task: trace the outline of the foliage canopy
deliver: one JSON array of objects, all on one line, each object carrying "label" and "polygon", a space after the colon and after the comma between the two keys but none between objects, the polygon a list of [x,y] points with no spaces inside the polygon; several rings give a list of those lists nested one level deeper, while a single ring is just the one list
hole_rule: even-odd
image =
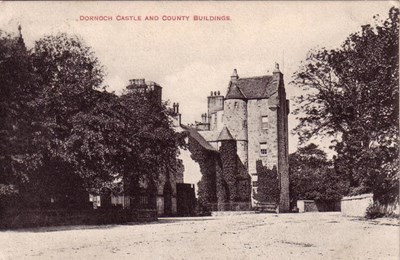
[{"label": "foliage canopy", "polygon": [[326,49],[312,50],[303,64],[294,75],[293,84],[305,91],[306,95],[301,95],[296,99],[297,107],[295,111],[300,122],[294,131],[299,135],[300,141],[304,143],[316,135],[329,135],[335,138],[333,145],[338,154],[335,160],[335,166],[337,171],[347,176],[354,193],[369,192],[373,191],[377,199],[394,199],[398,194],[398,140],[399,69],[398,59],[399,39],[399,9],[392,7],[389,12],[389,17],[384,21],[375,16],[375,25],[363,25],[360,32],[351,34],[344,42],[340,48],[331,50]]},{"label": "foliage canopy", "polygon": [[179,146],[183,145],[182,136],[173,130],[170,119],[171,113],[166,105],[155,101],[151,93],[137,93],[128,90],[119,96],[101,89],[105,73],[103,68],[90,47],[86,46],[79,37],[62,34],[46,36],[36,42],[33,50],[27,50],[23,42],[22,36],[16,38],[1,32],[0,37],[0,122],[1,139],[0,144],[0,199],[13,194],[17,196],[20,202],[33,207],[49,205],[51,199],[64,206],[70,206],[77,202],[89,192],[95,193],[106,187],[114,192],[127,191],[136,187],[140,181],[156,182],[159,174],[174,173],[179,167],[176,159]]}]

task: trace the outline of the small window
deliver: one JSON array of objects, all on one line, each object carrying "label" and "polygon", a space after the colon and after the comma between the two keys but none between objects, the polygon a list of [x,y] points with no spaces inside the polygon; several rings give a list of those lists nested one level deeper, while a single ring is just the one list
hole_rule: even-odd
[{"label": "small window", "polygon": [[243,128],[247,128],[247,120],[243,120],[242,126]]},{"label": "small window", "polygon": [[262,129],[268,129],[268,116],[262,116],[261,121],[262,125]]},{"label": "small window", "polygon": [[265,143],[260,143],[260,155],[262,156],[266,156],[267,154],[267,144]]},{"label": "small window", "polygon": [[252,183],[253,187],[257,187],[258,185],[258,181],[253,181]]},{"label": "small window", "polygon": [[238,108],[239,107],[238,102],[235,102],[234,104],[234,108]]}]

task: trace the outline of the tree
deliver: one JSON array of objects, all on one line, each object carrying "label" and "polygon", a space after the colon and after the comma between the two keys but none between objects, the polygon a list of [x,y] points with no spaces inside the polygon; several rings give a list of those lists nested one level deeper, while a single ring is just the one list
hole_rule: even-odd
[{"label": "tree", "polygon": [[71,132],[65,140],[65,145],[64,156],[73,167],[76,175],[80,176],[80,180],[86,189],[96,193],[104,187],[108,188],[115,192],[122,190],[115,182],[129,167],[136,158],[131,156],[132,148],[137,145],[138,140],[130,137],[135,135],[130,130],[131,123],[125,115],[127,114],[118,96],[112,93],[96,91],[92,94],[96,96],[96,103],[92,109],[86,111],[80,111],[71,117]]},{"label": "tree", "polygon": [[[159,103],[155,93],[151,91],[146,93],[139,93],[128,89],[120,98],[121,103],[124,107],[126,122],[128,122],[129,131],[127,133],[130,137],[133,144],[131,147],[135,157],[131,161],[135,164],[128,167],[131,174],[140,174],[141,178],[151,181],[156,181],[160,174],[169,175],[175,173],[178,169],[178,163],[177,158],[179,151],[179,147],[184,147],[184,134],[176,133],[172,127],[172,123],[170,119],[171,114],[170,110],[166,108],[166,104]],[[135,173],[130,170],[135,168]]]},{"label": "tree", "polygon": [[80,38],[76,36],[69,36],[66,34],[59,34],[54,36],[46,36],[35,43],[34,51],[34,66],[37,74],[40,80],[39,82],[42,87],[42,99],[41,108],[44,109],[43,113],[48,119],[46,123],[49,128],[53,127],[55,131],[53,134],[60,138],[68,135],[70,124],[70,117],[80,112],[85,112],[93,107],[98,97],[93,90],[99,89],[103,81],[104,75],[103,68],[95,56],[90,47],[86,46]]},{"label": "tree", "polygon": [[80,39],[62,34],[46,37],[37,42],[35,49],[35,65],[43,83],[46,87],[46,95],[43,100],[43,108],[46,112],[45,126],[51,137],[51,143],[44,142],[44,152],[50,160],[57,159],[58,164],[64,164],[63,172],[56,172],[52,168],[51,174],[61,175],[66,173],[77,176],[76,180],[87,190],[100,190],[103,186],[120,189],[118,181],[123,179],[125,191],[129,192],[138,189],[139,182],[156,183],[159,174],[166,174],[175,172],[177,163],[176,158],[179,146],[182,142],[171,126],[168,109],[155,98],[153,92],[139,93],[128,89],[120,96],[104,91],[98,91],[104,76],[102,67],[90,48],[84,45]]},{"label": "tree", "polygon": [[361,192],[374,192],[377,198],[389,196],[392,200],[397,196],[398,184],[397,164],[398,146],[398,107],[399,97],[398,86],[399,78],[398,67],[399,9],[391,8],[387,20],[381,21],[375,16],[375,25],[366,25],[362,26],[361,32],[351,34],[339,49],[330,50],[324,49],[311,51],[302,67],[295,73],[293,83],[309,94],[300,96],[296,100],[298,107],[295,112],[300,122],[295,130],[299,135],[301,142],[305,142],[315,135],[331,135],[337,140],[333,145],[338,154],[335,163],[337,171],[347,176],[354,191]]},{"label": "tree", "polygon": [[75,151],[70,151],[69,140],[74,130],[74,124],[82,113],[87,113],[94,107],[99,96],[96,89],[100,87],[104,75],[102,67],[89,47],[83,44],[82,40],[75,36],[69,36],[65,34],[60,34],[53,36],[46,36],[36,42],[31,56],[31,60],[38,86],[40,86],[36,100],[33,114],[36,114],[38,130],[32,139],[32,145],[35,149],[35,153],[30,157],[26,159],[26,163],[36,166],[30,168],[28,178],[29,182],[21,186],[21,192],[32,206],[49,203],[51,198],[63,204],[69,204],[70,201],[79,200],[75,195],[83,196],[86,182],[82,179],[86,173],[76,162],[73,155]]},{"label": "tree", "polygon": [[268,167],[262,165],[262,161],[256,161],[256,167],[258,178],[258,184],[257,191],[254,195],[254,199],[260,202],[267,203],[279,203],[280,190],[277,170],[275,166],[271,169],[268,169]]},{"label": "tree", "polygon": [[147,182],[150,186],[155,184],[161,174],[170,176],[180,168],[177,158],[179,147],[183,146],[183,135],[175,132],[171,126],[170,113],[165,104],[161,104],[158,96],[151,91],[147,93],[138,93],[128,90],[121,96],[100,89],[104,75],[102,66],[89,47],[78,37],[59,34],[54,36],[46,36],[35,43],[33,51],[26,50],[22,37],[14,38],[8,35],[0,35],[0,89],[4,95],[0,97],[1,132],[0,173],[0,194],[18,194],[20,205],[34,207],[49,206],[50,200],[63,207],[80,206],[78,202],[84,202],[88,192],[97,193],[105,187],[109,191],[131,193],[139,189],[139,183]]},{"label": "tree", "polygon": [[326,153],[318,148],[315,144],[311,144],[300,148],[296,152],[289,155],[290,192],[291,200],[294,201],[302,199],[305,200],[313,200],[331,202],[340,200],[346,192],[348,188],[347,182],[343,178],[342,176],[338,175],[333,167],[332,162],[327,160]]},{"label": "tree", "polygon": [[3,197],[8,197],[3,201],[10,200],[10,195],[17,195],[19,188],[18,184],[26,182],[29,170],[31,166],[25,163],[27,159],[36,151],[32,141],[34,136],[38,129],[35,107],[39,89],[32,64],[31,53],[25,47],[21,33],[17,38],[0,31],[0,203]]}]

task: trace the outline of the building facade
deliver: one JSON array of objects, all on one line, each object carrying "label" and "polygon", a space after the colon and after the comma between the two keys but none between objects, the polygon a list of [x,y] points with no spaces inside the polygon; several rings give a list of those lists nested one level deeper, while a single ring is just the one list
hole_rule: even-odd
[{"label": "building facade", "polygon": [[236,143],[237,155],[251,177],[252,203],[253,207],[257,202],[252,195],[257,192],[258,180],[256,165],[257,161],[261,161],[263,165],[271,169],[277,167],[280,189],[279,212],[289,212],[289,184],[288,161],[288,124],[289,102],[286,98],[283,76],[277,63],[273,74],[259,77],[240,78],[235,68],[231,77],[226,95],[224,96],[218,91],[211,92],[208,98],[208,111],[202,115],[202,122],[196,122],[196,130],[214,149],[219,150],[221,143],[219,137],[223,129],[227,129]]}]

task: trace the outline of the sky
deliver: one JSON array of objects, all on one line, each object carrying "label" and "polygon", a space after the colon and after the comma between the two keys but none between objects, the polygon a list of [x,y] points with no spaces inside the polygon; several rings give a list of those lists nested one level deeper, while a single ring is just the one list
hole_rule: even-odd
[{"label": "sky", "polygon": [[[0,30],[16,34],[18,25],[22,26],[23,37],[28,47],[33,47],[35,41],[46,35],[62,32],[79,35],[93,50],[107,73],[105,84],[109,86],[109,90],[118,93],[127,85],[129,79],[140,78],[156,82],[163,87],[163,99],[171,102],[179,102],[183,124],[201,120],[200,114],[207,112],[207,97],[211,91],[220,91],[225,95],[232,72],[236,68],[240,77],[249,77],[272,74],[275,62],[279,63],[285,79],[287,96],[290,99],[303,93],[290,83],[293,74],[306,57],[308,51],[313,48],[338,48],[349,34],[360,30],[361,25],[373,22],[373,16],[377,14],[386,19],[389,7],[399,4],[393,1],[299,1],[213,2],[91,2],[0,2]],[[230,16],[230,21],[192,21],[193,15],[208,16]],[[80,21],[81,16],[101,16],[113,16],[113,21]],[[189,21],[162,21],[162,16],[189,16]],[[289,153],[294,152],[298,146],[295,134],[289,134]],[[142,21],[116,21],[117,16],[134,16],[136,20],[141,16]],[[298,124],[294,115],[289,115],[289,132]],[[328,151],[329,142],[317,139],[315,142]],[[144,21],[145,16],[159,16],[159,21]]]}]

